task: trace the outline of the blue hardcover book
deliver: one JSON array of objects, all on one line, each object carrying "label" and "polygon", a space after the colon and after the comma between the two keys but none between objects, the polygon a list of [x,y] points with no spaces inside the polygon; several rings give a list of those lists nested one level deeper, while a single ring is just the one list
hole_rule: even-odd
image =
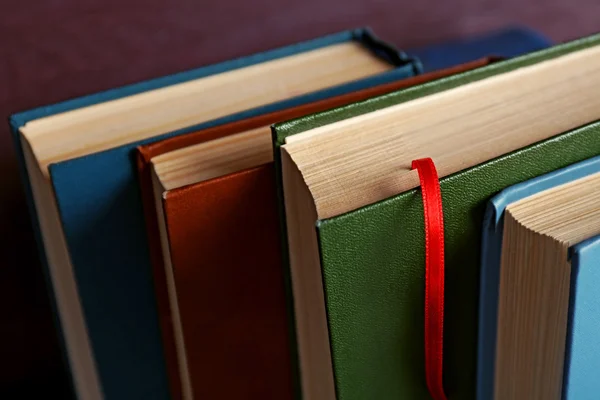
[{"label": "blue hardcover book", "polygon": [[[482,235],[478,345],[477,396],[478,400],[488,400],[493,398],[494,388],[495,361],[501,257],[504,223],[504,212],[508,205],[538,193],[585,177],[600,172],[600,156],[587,160],[505,189],[491,199],[488,204],[484,218]],[[600,301],[594,300],[589,303],[590,297],[597,297],[593,288],[597,286],[596,282],[587,282],[585,286],[581,284],[583,276],[594,277],[594,262],[598,265],[600,258],[593,259],[594,252],[599,246],[592,239],[573,247],[570,314],[572,328],[581,325],[580,329],[567,328],[571,338],[567,342],[567,350],[570,342],[574,344],[571,348],[571,361],[565,364],[565,379],[568,375],[572,381],[582,381],[589,370],[577,366],[585,364],[586,354],[593,346],[581,351],[582,347],[581,338],[586,337],[587,342],[594,337],[594,319],[587,318],[591,309],[600,314],[600,307],[596,307],[594,303],[600,305]],[[575,391],[576,384],[565,385]],[[579,399],[588,397],[565,397],[565,399]],[[600,340],[596,346],[600,351]],[[573,374],[566,373],[573,369]],[[588,386],[594,382],[587,382]]]},{"label": "blue hardcover book", "polygon": [[476,36],[470,38],[445,42],[438,44],[409,50],[410,54],[418,58],[422,62],[424,72],[427,72],[450,67],[488,56],[496,56],[504,58],[510,58],[531,52],[543,49],[552,45],[551,41],[540,33],[525,27],[513,27]]},{"label": "blue hardcover book", "polygon": [[49,285],[76,394],[83,399],[168,399],[169,389],[161,341],[143,213],[133,156],[133,151],[138,145],[342,94],[415,75],[421,71],[419,62],[376,38],[368,29],[357,29],[231,61],[140,83],[13,115],[10,119],[42,259],[47,268]]},{"label": "blue hardcover book", "polygon": [[571,277],[569,315],[565,360],[563,387],[563,400],[593,400],[598,398],[600,391],[600,380],[597,375],[600,370],[600,339],[599,335],[600,311],[600,297],[597,292],[600,285],[600,236],[596,236],[571,247]]}]

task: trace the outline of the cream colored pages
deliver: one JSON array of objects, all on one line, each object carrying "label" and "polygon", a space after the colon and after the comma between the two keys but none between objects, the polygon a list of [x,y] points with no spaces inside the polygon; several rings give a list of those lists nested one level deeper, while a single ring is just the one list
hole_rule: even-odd
[{"label": "cream colored pages", "polygon": [[524,228],[507,213],[504,222],[504,232],[500,278],[501,282],[498,306],[498,325],[495,375],[494,380],[494,400],[533,399],[560,400],[563,371],[569,290],[570,265],[568,261],[568,245],[547,236],[541,236],[530,230]]},{"label": "cream colored pages", "polygon": [[185,341],[178,304],[177,292],[173,266],[171,261],[170,248],[167,225],[163,204],[165,189],[153,170],[152,173],[152,182],[157,220],[159,228],[161,246],[162,250],[166,281],[168,290],[169,304],[171,312],[176,349],[177,349],[177,359],[179,366],[182,391],[182,400],[190,400],[194,398],[193,393],[193,389],[190,378],[187,360],[187,354],[185,350]]},{"label": "cream colored pages", "polygon": [[384,199],[418,186],[417,171],[409,171],[412,159],[432,157],[441,177],[457,172],[547,138],[594,121],[600,117],[600,97],[597,89],[600,84],[600,46],[581,51],[422,98],[321,127],[287,138],[287,143],[283,147],[300,170],[315,202],[319,219],[329,218]]},{"label": "cream colored pages", "polygon": [[596,235],[600,234],[600,174],[595,174],[528,197],[506,206],[501,258],[495,378],[495,400],[529,399],[560,399],[562,395],[562,382],[568,317],[571,270],[568,253],[571,246]]},{"label": "cream colored pages", "polygon": [[97,152],[198,124],[242,111],[269,104],[381,73],[393,69],[392,65],[374,56],[368,49],[356,42],[349,42],[319,49],[155,90],[75,110],[29,122],[21,130],[32,146],[37,159],[44,167],[50,163]]},{"label": "cream colored pages", "polygon": [[305,400],[328,400],[335,399],[335,388],[327,321],[320,263],[320,256],[315,227],[317,216],[311,196],[298,169],[293,167],[292,162],[287,153],[282,152],[282,173],[290,271],[292,287],[295,324],[302,393]]},{"label": "cream colored pages", "polygon": [[44,246],[50,278],[52,285],[63,337],[66,346],[65,350],[72,376],[76,395],[79,400],[102,400],[103,396],[101,384],[96,369],[94,356],[91,347],[81,305],[79,300],[75,278],[70,267],[69,255],[61,225],[59,215],[52,188],[37,164],[27,142],[21,138],[26,166],[32,190],[34,203],[38,214],[38,220]]},{"label": "cream colored pages", "polygon": [[266,126],[217,139],[169,152],[152,158],[154,172],[166,190],[169,190],[218,177],[271,162],[273,158],[270,127]]},{"label": "cream colored pages", "polygon": [[569,246],[587,239],[596,234],[600,234],[600,173],[596,173],[563,185],[541,192],[509,205],[506,210],[520,223],[536,233],[546,235],[568,244]]}]

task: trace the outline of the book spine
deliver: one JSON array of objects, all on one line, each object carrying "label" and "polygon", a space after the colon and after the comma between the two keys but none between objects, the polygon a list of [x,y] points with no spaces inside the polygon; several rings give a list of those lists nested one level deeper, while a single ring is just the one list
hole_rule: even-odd
[{"label": "book spine", "polygon": [[353,32],[355,38],[367,47],[377,56],[385,60],[398,67],[411,66],[414,76],[423,73],[423,66],[419,59],[400,50],[393,45],[381,39],[373,33],[373,31],[368,27],[358,29]]}]

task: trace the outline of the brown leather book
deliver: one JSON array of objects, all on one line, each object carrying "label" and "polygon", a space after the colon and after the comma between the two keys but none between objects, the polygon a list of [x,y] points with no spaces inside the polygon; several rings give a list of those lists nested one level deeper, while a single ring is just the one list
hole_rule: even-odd
[{"label": "brown leather book", "polygon": [[[276,208],[276,189],[269,130],[271,124],[340,106],[486,65],[496,59],[487,58],[459,66],[371,88],[345,95],[157,142],[138,148],[138,165],[154,270],[154,275],[168,369],[174,398],[199,398],[222,399],[292,399],[294,395],[294,366],[288,322],[284,278],[279,248],[280,228]],[[228,158],[219,154],[205,159],[201,155],[209,154],[226,137],[232,141],[223,143],[223,148],[244,149],[242,134],[251,132],[253,143],[248,148],[256,149],[255,154],[227,165]],[[183,167],[175,160],[189,149],[197,164],[212,164]]]}]

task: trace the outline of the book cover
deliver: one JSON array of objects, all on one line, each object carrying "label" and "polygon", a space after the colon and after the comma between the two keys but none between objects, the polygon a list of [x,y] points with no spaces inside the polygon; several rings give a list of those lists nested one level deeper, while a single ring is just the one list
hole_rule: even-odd
[{"label": "book cover", "polygon": [[[155,89],[331,45],[351,41],[359,41],[397,67],[390,72],[215,120],[210,122],[139,142],[135,142],[93,154],[50,165],[49,170],[77,285],[80,300],[103,393],[106,398],[167,398],[169,394],[159,330],[153,284],[139,189],[135,175],[134,150],[136,146],[184,133],[294,106],[414,75],[420,68],[418,63],[380,41],[367,30],[358,29],[227,62],[137,84],[13,115],[10,120],[30,205],[34,228],[39,232],[39,221],[33,204],[31,187],[27,179],[18,132],[29,121]],[[42,240],[38,237],[40,252],[45,263],[46,258]]]},{"label": "book cover", "polygon": [[[211,397],[220,390],[231,398],[239,398],[252,380],[266,384],[265,378],[278,383],[247,390],[248,396],[263,397],[268,393],[278,393],[277,398],[289,398],[289,382],[295,363],[290,362],[283,279],[280,252],[273,244],[279,242],[279,224],[275,207],[275,176],[272,164],[264,164],[248,170],[170,190],[164,194],[164,209],[170,241],[170,249],[188,357],[188,368],[195,394]],[[327,109],[487,65],[496,59],[485,58],[451,68],[389,83],[320,101],[140,146],[138,150],[138,169],[153,267],[164,344],[170,374],[179,382],[178,366],[166,281],[151,175],[151,161],[154,157],[204,142],[269,125],[273,123]],[[241,331],[246,337],[244,354],[256,363],[250,367],[244,363],[237,363],[234,349],[227,350],[229,335],[238,335]],[[247,375],[235,386],[223,384],[229,375],[242,376],[243,369]],[[244,298],[252,287],[261,292],[259,302]],[[219,364],[222,370],[207,374],[206,368]],[[248,289],[240,291],[236,283],[239,276]],[[205,330],[204,315],[212,321],[212,328]],[[226,302],[209,301],[224,296],[232,299]],[[266,323],[270,328],[267,335],[261,327]],[[236,252],[229,251],[232,243],[237,243]],[[239,320],[231,320],[234,314],[239,316]],[[260,314],[262,318],[250,318]]]},{"label": "book cover", "polygon": [[485,212],[483,222],[481,246],[481,262],[479,308],[479,316],[477,362],[477,399],[482,400],[493,398],[493,389],[497,324],[497,315],[500,267],[500,258],[502,246],[504,211],[507,205],[537,193],[595,173],[600,171],[600,156],[589,159],[515,185],[504,189],[490,199]]},{"label": "book cover", "polygon": [[598,284],[600,277],[600,236],[596,236],[571,247],[571,280],[568,329],[566,347],[563,387],[563,400],[578,400],[595,399],[600,389],[600,383],[597,378],[596,371],[600,370],[600,341],[598,337],[598,320],[600,313],[600,296],[598,296]]},{"label": "book cover", "polygon": [[581,306],[570,301],[571,295],[575,295],[581,282],[577,283],[579,271],[573,271],[571,264],[572,247],[600,234],[600,210],[598,206],[600,198],[600,173],[596,172],[552,187],[507,204],[503,214],[502,243],[500,258],[497,318],[496,347],[494,357],[493,398],[497,400],[511,400],[517,398],[562,399],[570,311],[588,311],[587,305]]},{"label": "book cover", "polygon": [[[423,345],[424,251],[423,212],[420,194],[416,189],[341,215],[317,221],[317,233],[329,329],[336,394],[340,399],[385,398],[430,398],[425,383]],[[503,188],[600,154],[600,144],[596,139],[600,128],[597,123],[543,141],[441,179],[441,186],[444,206],[446,245],[446,297],[444,351],[444,375],[446,392],[452,400],[475,398],[477,317],[479,278],[479,241],[486,199]],[[482,68],[428,84],[275,126],[273,130],[275,145],[280,146],[291,135],[473,82],[501,73],[534,64],[598,44],[599,38],[595,36]],[[278,174],[281,163],[277,160]]]},{"label": "book cover", "polygon": [[272,211],[277,206],[272,164],[259,167],[166,192],[164,206],[177,299],[184,339],[188,373],[195,398],[294,399],[292,357],[288,340],[288,325],[280,253],[271,245],[278,241],[278,215]]}]

